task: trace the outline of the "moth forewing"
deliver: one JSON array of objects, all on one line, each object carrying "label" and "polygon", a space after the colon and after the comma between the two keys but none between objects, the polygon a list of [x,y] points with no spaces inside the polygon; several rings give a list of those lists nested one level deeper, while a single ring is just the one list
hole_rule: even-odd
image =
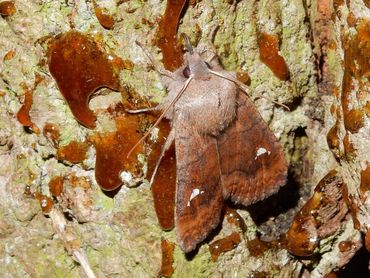
[{"label": "moth forewing", "polygon": [[235,74],[223,70],[214,58],[208,62],[203,59],[201,55],[191,49],[185,56],[186,63],[174,72],[170,78],[164,75],[163,80],[168,89],[168,95],[160,106],[163,110],[162,116],[171,120],[172,132],[171,140],[175,139],[176,157],[176,173],[177,177],[175,210],[175,227],[180,245],[184,252],[190,252],[196,248],[220,222],[224,201],[229,198],[232,202],[248,205],[265,198],[275,192],[285,183],[287,175],[287,166],[282,149],[274,135],[262,118],[253,103],[241,90],[239,84],[235,79]]}]

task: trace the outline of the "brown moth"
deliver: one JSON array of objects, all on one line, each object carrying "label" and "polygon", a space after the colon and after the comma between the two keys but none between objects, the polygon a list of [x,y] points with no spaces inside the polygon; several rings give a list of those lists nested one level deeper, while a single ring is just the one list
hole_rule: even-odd
[{"label": "brown moth", "polygon": [[[192,49],[188,40],[186,40],[188,51],[185,55],[185,64],[174,72],[162,71],[163,77],[163,82],[167,87],[169,92],[164,102],[157,107],[153,108],[131,111],[135,113],[159,109],[164,111],[154,126],[164,117],[168,118],[171,122],[172,129],[163,148],[162,153],[156,166],[157,170],[165,152],[175,140],[177,177],[175,217],[175,226],[179,244],[184,252],[190,252],[196,248],[220,222],[224,201],[229,199],[236,204],[249,205],[270,196],[286,183],[287,173],[287,166],[282,149],[274,135],[262,118],[253,103],[241,89],[234,73],[225,71],[214,58],[207,62],[202,57],[208,53],[199,54]],[[151,183],[155,177],[156,169],[152,175]]]}]

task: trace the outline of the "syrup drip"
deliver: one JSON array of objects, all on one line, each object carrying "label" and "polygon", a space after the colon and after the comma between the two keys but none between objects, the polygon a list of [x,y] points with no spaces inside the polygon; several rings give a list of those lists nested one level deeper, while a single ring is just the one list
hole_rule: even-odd
[{"label": "syrup drip", "polygon": [[112,15],[104,8],[103,8],[98,5],[97,5],[96,1],[93,1],[94,8],[95,14],[99,22],[104,28],[108,29],[112,29],[114,25],[114,19]]},{"label": "syrup drip", "polygon": [[342,192],[346,187],[341,178],[337,176],[337,172],[334,170],[328,173],[318,184],[315,188],[313,195],[296,215],[289,230],[286,235],[286,247],[289,252],[297,256],[312,256],[318,246],[320,238],[330,235],[337,225],[340,225],[341,218],[336,218],[336,216],[340,217],[344,217],[348,211]]},{"label": "syrup drip", "polygon": [[258,39],[259,50],[260,54],[260,60],[267,66],[268,66],[275,75],[275,76],[284,81],[289,79],[289,71],[284,59],[279,53],[279,39],[276,35],[272,35],[265,33],[261,33]]},{"label": "syrup drip", "polygon": [[240,229],[243,233],[246,232],[247,228],[244,220],[240,214],[234,209],[230,208],[231,207],[226,206],[225,211],[225,215],[228,222],[235,225],[240,228]]},{"label": "syrup drip", "polygon": [[345,48],[344,55],[344,67],[345,67],[342,85],[342,99],[341,99],[343,110],[343,117],[345,129],[353,134],[358,132],[359,129],[364,126],[364,121],[365,111],[360,107],[356,107],[351,99],[353,82],[353,79],[358,80],[359,84],[359,91],[362,91],[364,86],[367,86],[363,82],[364,77],[370,77],[370,66],[368,62],[370,58],[370,21],[361,20],[357,27],[357,35],[352,39],[346,39],[344,47]]},{"label": "syrup drip", "polygon": [[161,244],[162,254],[162,259],[161,268],[159,273],[159,277],[171,277],[174,272],[173,264],[174,260],[173,256],[174,254],[174,248],[175,248],[174,244],[166,240],[162,240]]},{"label": "syrup drip", "polygon": [[361,176],[360,191],[362,198],[366,198],[365,197],[366,192],[370,190],[370,164],[368,165],[367,165],[366,169],[361,172]]},{"label": "syrup drip", "polygon": [[178,68],[183,64],[183,55],[181,47],[176,37],[177,33],[178,26],[182,11],[186,3],[186,0],[167,0],[166,9],[164,14],[162,18],[159,23],[155,44],[161,48],[163,56],[163,64],[166,69],[173,71]]},{"label": "syrup drip", "polygon": [[235,232],[230,235],[214,242],[209,245],[209,250],[211,254],[212,261],[216,262],[219,256],[223,253],[231,250],[236,248],[239,244],[241,242],[241,238],[239,232]]},{"label": "syrup drip", "polygon": [[57,147],[59,144],[60,136],[60,132],[57,126],[53,124],[49,123],[46,123],[43,129],[43,135],[52,143],[54,147]]},{"label": "syrup drip", "polygon": [[273,246],[272,243],[260,240],[261,239],[256,238],[247,242],[247,247],[251,256],[255,257],[259,257],[261,256],[268,250]]},{"label": "syrup drip", "polygon": [[144,148],[143,144],[139,145],[127,159],[127,155],[133,145],[141,139],[142,135],[141,131],[139,130],[140,122],[138,115],[128,115],[118,116],[115,120],[117,129],[115,132],[105,133],[97,133],[90,138],[96,149],[95,177],[97,182],[102,189],[106,191],[112,191],[121,186],[122,182],[120,174],[123,170],[131,173],[135,176],[140,176],[142,167],[137,160],[137,155],[144,152]]},{"label": "syrup drip", "polygon": [[38,200],[43,213],[46,214],[47,214],[52,210],[53,206],[53,202],[51,198],[47,196],[43,195],[39,192],[36,192],[35,194],[35,198]]},{"label": "syrup drip", "polygon": [[[173,143],[172,145],[163,158],[159,167],[152,185],[151,186],[155,209],[160,226],[164,230],[171,230],[174,226],[174,210],[175,202],[176,180],[176,162],[175,147]],[[168,121],[162,121],[159,125],[160,132],[158,133],[159,139],[152,145],[153,147],[152,151],[148,159],[148,179],[152,176],[153,171],[162,149],[164,142],[170,131],[170,126]]]},{"label": "syrup drip", "polygon": [[73,30],[55,37],[50,44],[48,54],[50,72],[56,81],[59,89],[66,100],[75,118],[83,125],[89,128],[94,128],[96,117],[93,112],[89,109],[88,103],[91,96],[97,89],[104,87],[117,91],[120,87],[118,76],[111,57],[102,51],[93,39],[76,31]]},{"label": "syrup drip", "polygon": [[39,130],[37,126],[33,123],[30,117],[29,113],[31,109],[33,101],[33,91],[31,90],[27,90],[25,93],[25,97],[23,105],[21,107],[17,113],[17,118],[20,123],[25,127],[28,127],[36,133],[39,133]]},{"label": "syrup drip", "polygon": [[86,155],[89,147],[89,143],[83,142],[72,141],[67,145],[59,148],[57,152],[57,159],[60,160],[64,160],[74,164],[81,163],[82,161],[86,159]]},{"label": "syrup drip", "polygon": [[63,177],[59,176],[55,176],[57,177],[53,177],[49,182],[49,190],[51,194],[55,197],[61,196],[60,195],[63,191]]},{"label": "syrup drip", "polygon": [[2,1],[4,2],[0,2],[0,15],[4,17],[11,16],[15,14],[16,10],[15,6],[14,1]]}]

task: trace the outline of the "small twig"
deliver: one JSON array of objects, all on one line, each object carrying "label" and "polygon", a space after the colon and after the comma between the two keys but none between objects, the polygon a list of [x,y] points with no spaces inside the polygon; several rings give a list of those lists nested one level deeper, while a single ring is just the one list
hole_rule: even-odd
[{"label": "small twig", "polygon": [[149,112],[158,110],[158,109],[157,105],[156,107],[143,108],[139,109],[126,109],[125,111],[130,114],[136,114]]},{"label": "small twig", "polygon": [[89,264],[88,259],[85,253],[82,249],[79,249],[72,252],[73,256],[79,263],[83,269],[85,273],[88,278],[96,278],[96,277],[94,273]]},{"label": "small twig", "polygon": [[81,266],[84,272],[88,278],[96,278],[96,276],[91,268],[88,260],[84,250],[78,246],[77,246],[70,243],[78,238],[72,233],[66,229],[67,226],[67,222],[63,214],[57,209],[53,208],[48,215],[51,219],[55,230],[61,239],[65,248]]}]

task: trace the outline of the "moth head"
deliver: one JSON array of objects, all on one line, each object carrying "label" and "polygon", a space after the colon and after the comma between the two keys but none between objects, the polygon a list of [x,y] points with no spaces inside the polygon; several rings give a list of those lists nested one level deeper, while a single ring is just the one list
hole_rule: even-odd
[{"label": "moth head", "polygon": [[184,68],[183,73],[184,77],[188,78],[191,74],[194,79],[204,79],[208,78],[210,74],[208,70],[210,67],[198,53],[194,51],[192,47],[189,39],[188,36],[183,33],[182,32],[182,36],[184,40],[187,51],[185,54],[185,59],[187,66]]}]

